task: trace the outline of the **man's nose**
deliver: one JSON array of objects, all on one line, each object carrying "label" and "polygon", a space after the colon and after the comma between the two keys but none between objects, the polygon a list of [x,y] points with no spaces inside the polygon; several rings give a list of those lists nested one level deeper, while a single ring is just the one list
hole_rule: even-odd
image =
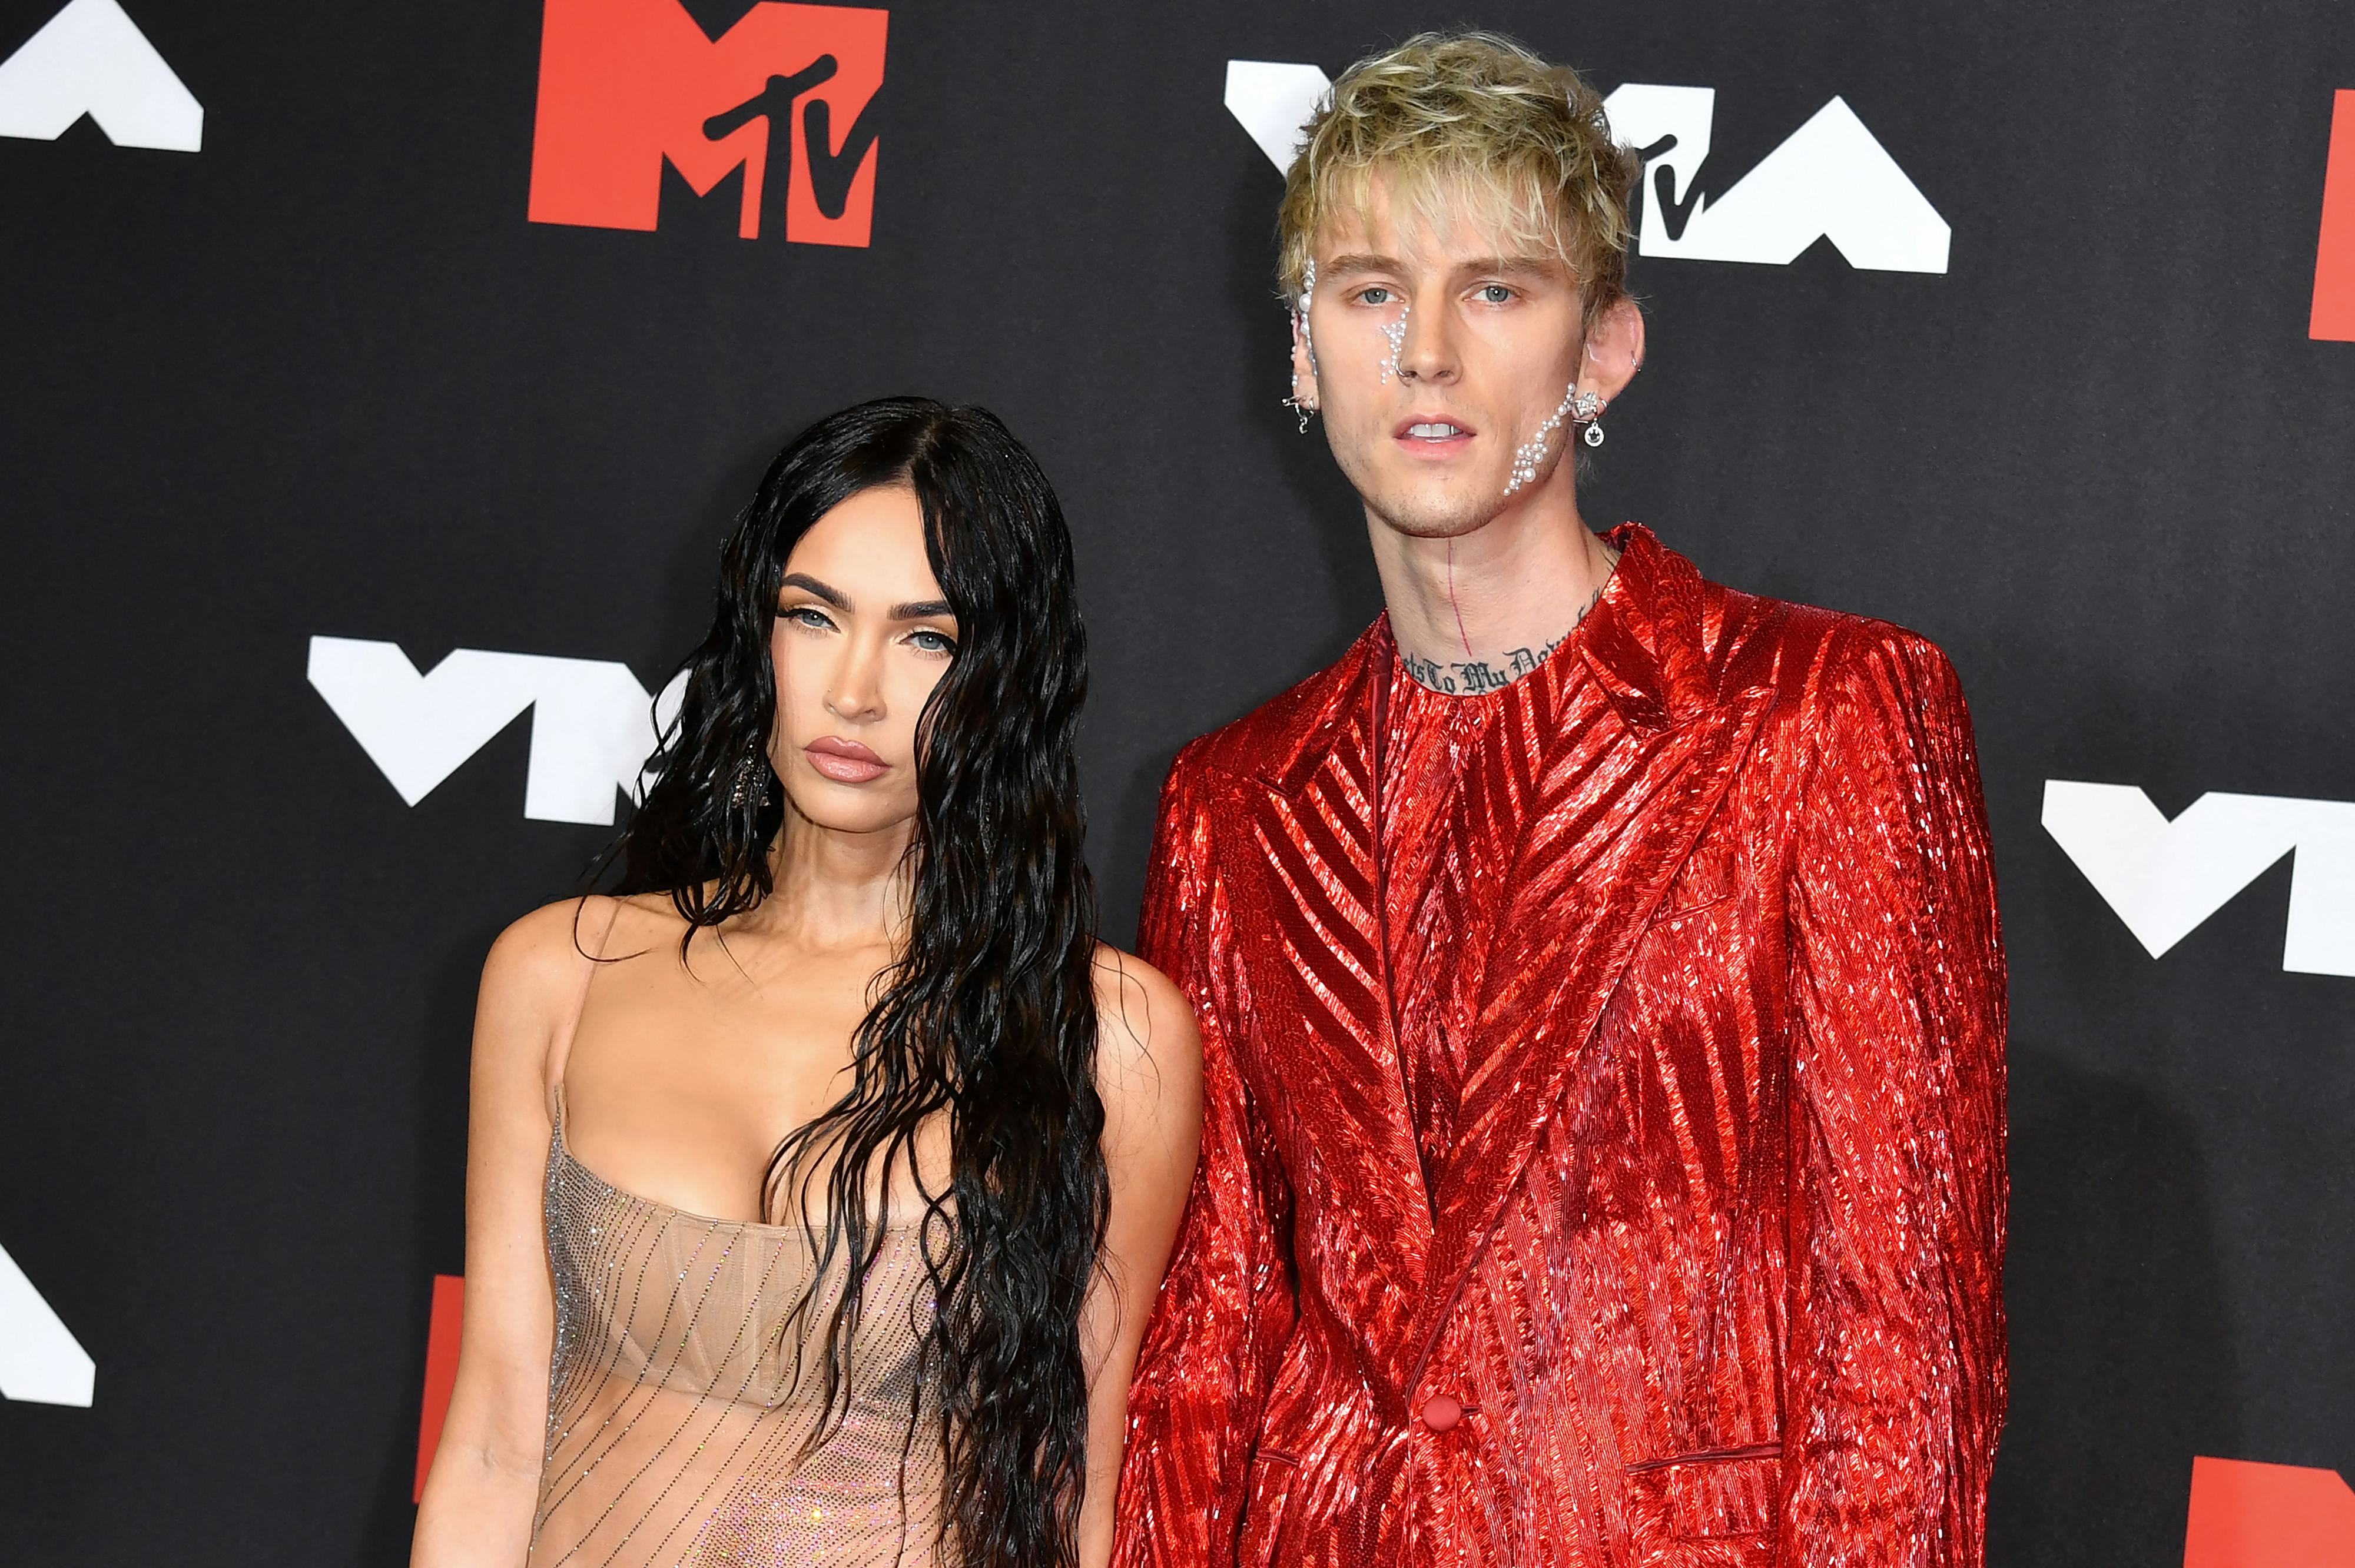
[{"label": "man's nose", "polygon": [[1439,381],[1452,379],[1458,368],[1446,310],[1434,307],[1422,310],[1409,309],[1402,319],[1395,363],[1401,380]]}]

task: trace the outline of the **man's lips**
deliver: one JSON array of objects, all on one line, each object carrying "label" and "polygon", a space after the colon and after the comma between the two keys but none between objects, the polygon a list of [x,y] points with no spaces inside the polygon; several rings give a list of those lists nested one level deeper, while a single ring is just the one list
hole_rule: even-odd
[{"label": "man's lips", "polygon": [[1448,456],[1463,450],[1476,435],[1476,431],[1462,418],[1430,413],[1416,413],[1399,421],[1393,430],[1393,440],[1407,451],[1418,455]]},{"label": "man's lips", "polygon": [[854,740],[829,736],[812,741],[803,749],[812,767],[825,778],[839,782],[860,783],[870,781],[890,770],[890,765],[872,749]]}]

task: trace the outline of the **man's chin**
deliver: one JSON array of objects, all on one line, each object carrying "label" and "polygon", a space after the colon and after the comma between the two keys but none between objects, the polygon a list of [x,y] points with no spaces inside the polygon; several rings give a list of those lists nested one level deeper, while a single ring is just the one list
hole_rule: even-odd
[{"label": "man's chin", "polygon": [[1412,537],[1435,539],[1455,537],[1473,532],[1493,519],[1504,506],[1501,486],[1496,493],[1486,495],[1461,490],[1440,495],[1410,492],[1366,496],[1367,504],[1375,516],[1394,531]]}]

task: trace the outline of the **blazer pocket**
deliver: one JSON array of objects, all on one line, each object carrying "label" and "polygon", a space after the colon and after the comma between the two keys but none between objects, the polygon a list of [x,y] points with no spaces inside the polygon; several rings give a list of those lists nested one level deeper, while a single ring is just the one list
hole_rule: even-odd
[{"label": "blazer pocket", "polygon": [[[1629,1528],[1639,1548],[1673,1542],[1734,1542],[1752,1537],[1771,1547],[1782,1473],[1781,1445],[1761,1444],[1660,1457],[1626,1466],[1624,1472]],[[1731,1564],[1749,1561],[1738,1551],[1724,1560]],[[1680,1564],[1689,1559],[1680,1555],[1664,1560]]]}]

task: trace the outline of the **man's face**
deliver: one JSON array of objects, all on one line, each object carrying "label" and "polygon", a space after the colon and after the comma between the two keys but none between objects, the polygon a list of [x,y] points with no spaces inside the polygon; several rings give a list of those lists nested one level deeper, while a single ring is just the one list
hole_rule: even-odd
[{"label": "man's face", "polygon": [[[1295,387],[1313,390],[1337,461],[1374,514],[1395,529],[1422,537],[1454,537],[1476,529],[1506,507],[1518,450],[1536,439],[1577,382],[1585,355],[1579,284],[1561,258],[1503,239],[1461,207],[1451,225],[1437,230],[1392,200],[1388,175],[1375,172],[1365,213],[1339,213],[1315,238],[1316,276],[1306,337],[1295,334]],[[1571,475],[1554,472],[1574,435],[1566,413],[1547,437],[1535,472],[1509,499],[1520,501]]]}]

